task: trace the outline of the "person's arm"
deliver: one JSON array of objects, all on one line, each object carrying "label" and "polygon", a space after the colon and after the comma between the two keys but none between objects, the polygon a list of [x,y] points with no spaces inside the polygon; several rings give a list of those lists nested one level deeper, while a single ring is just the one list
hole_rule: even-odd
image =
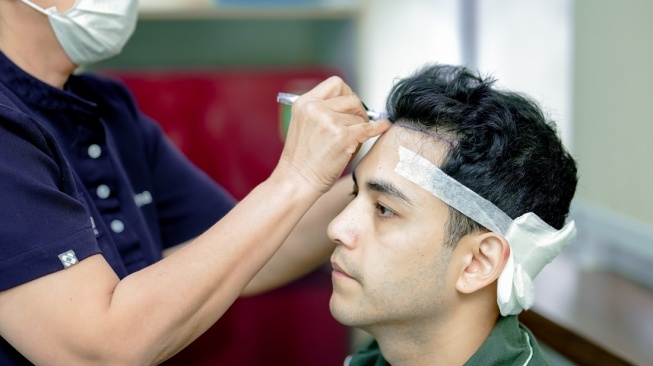
[{"label": "person's arm", "polygon": [[313,270],[326,261],[334,250],[334,244],[327,235],[327,227],[331,220],[337,216],[353,198],[351,194],[353,184],[350,176],[346,176],[338,181],[332,189],[321,197],[303,217],[276,253],[257,274],[247,286],[240,296],[249,296],[261,293],[278,287],[288,283]]},{"label": "person's arm", "polygon": [[51,365],[90,364],[96,363],[138,365],[159,363],[173,355],[200,335],[221,316],[265,263],[276,251],[311,205],[335,183],[359,143],[386,130],[388,123],[366,123],[360,102],[338,78],[331,78],[300,98],[293,107],[293,122],[279,163],[270,177],[257,187],[213,227],[171,256],[120,281],[105,260],[99,255],[92,256],[68,268],[7,290],[0,293],[0,334],[13,346],[34,363]]},{"label": "person's arm", "polygon": [[[249,296],[254,295],[277,288],[301,277],[326,261],[334,248],[334,244],[327,236],[327,227],[331,220],[345,208],[352,198],[352,186],[351,175],[340,179],[331,190],[320,197],[317,201],[302,218],[282,245],[274,255],[247,285],[241,296]],[[164,258],[174,253],[192,241],[190,240],[175,246],[165,249],[163,253]]]},{"label": "person's arm", "polygon": [[162,254],[162,258],[165,258],[171,255],[176,252],[190,243],[194,240],[194,238],[192,239],[184,242],[168,248],[164,249]]}]

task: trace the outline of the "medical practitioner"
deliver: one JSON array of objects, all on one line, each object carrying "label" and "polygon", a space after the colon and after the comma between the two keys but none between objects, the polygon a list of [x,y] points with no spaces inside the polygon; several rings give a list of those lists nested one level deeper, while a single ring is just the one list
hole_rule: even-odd
[{"label": "medical practitioner", "polygon": [[159,126],[140,112],[128,90],[116,81],[89,74],[72,74],[81,65],[90,64],[118,54],[136,27],[138,9],[136,0],[0,0],[0,279],[0,365],[158,364],[186,346],[213,325],[241,293],[257,293],[280,285],[316,267],[334,249],[325,232],[329,221],[347,204],[349,184],[335,184],[360,143],[387,130],[388,121],[369,123],[361,102],[339,78],[329,78],[297,100],[293,107],[293,118],[282,155],[272,175],[238,204],[220,187],[185,159],[166,138]]}]

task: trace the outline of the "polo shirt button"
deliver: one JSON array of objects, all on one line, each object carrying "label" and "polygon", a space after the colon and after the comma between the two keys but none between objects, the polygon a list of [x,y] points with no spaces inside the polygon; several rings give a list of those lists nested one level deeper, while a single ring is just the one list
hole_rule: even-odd
[{"label": "polo shirt button", "polygon": [[120,220],[113,220],[110,224],[110,226],[113,232],[116,233],[121,233],[123,232],[125,228],[124,223]]},{"label": "polo shirt button", "polygon": [[101,184],[103,185],[98,186],[96,190],[97,196],[102,199],[104,199],[108,198],[111,192],[110,191],[109,187],[107,185]]},{"label": "polo shirt button", "polygon": [[102,153],[102,150],[100,146],[96,144],[93,144],[88,147],[88,154],[92,159],[96,159],[100,157]]}]

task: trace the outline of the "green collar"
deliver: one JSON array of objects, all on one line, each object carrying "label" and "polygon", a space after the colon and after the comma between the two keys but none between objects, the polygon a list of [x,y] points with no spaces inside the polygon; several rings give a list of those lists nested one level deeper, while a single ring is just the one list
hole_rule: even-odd
[{"label": "green collar", "polygon": [[[490,334],[480,347],[464,365],[468,366],[483,365],[527,365],[531,366],[550,365],[550,363],[542,352],[531,332],[518,322],[517,316],[509,316],[507,317],[500,317]],[[369,343],[359,349],[345,361],[345,366],[389,366],[388,362],[382,356],[377,341],[372,339]]]}]

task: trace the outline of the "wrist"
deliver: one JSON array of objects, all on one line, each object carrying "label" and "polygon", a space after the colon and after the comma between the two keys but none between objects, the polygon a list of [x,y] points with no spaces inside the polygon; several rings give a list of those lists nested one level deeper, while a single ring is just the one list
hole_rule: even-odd
[{"label": "wrist", "polygon": [[325,189],[319,184],[310,180],[295,167],[284,159],[281,159],[267,181],[278,188],[274,190],[278,190],[280,194],[289,195],[297,195],[300,197],[304,197],[316,199],[320,197],[324,192],[328,191],[329,187]]}]

